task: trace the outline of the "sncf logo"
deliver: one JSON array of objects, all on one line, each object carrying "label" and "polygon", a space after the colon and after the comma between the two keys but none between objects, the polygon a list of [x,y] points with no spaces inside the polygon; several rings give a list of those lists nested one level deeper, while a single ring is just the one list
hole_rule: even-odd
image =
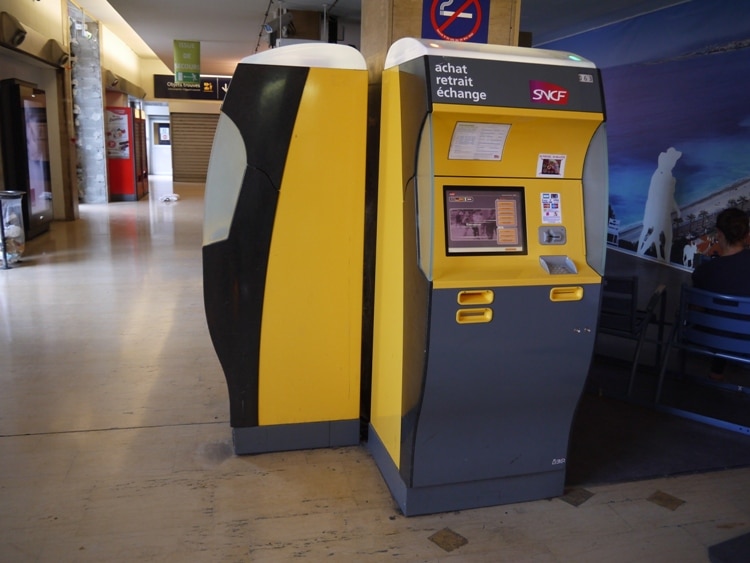
[{"label": "sncf logo", "polygon": [[569,93],[566,89],[558,85],[546,82],[533,80],[529,82],[531,101],[533,102],[549,104],[564,105],[568,104]]}]

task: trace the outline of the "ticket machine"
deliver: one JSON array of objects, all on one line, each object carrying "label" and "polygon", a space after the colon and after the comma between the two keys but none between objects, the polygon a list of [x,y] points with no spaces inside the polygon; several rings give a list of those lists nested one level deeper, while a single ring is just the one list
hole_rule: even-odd
[{"label": "ticket machine", "polygon": [[246,58],[238,65],[221,110],[207,174],[203,239],[204,303],[210,334],[227,381],[235,452],[239,454],[355,444],[359,443],[360,373],[365,153],[367,110],[367,72],[364,58],[352,47],[329,44],[298,44],[266,51]]},{"label": "ticket machine", "polygon": [[607,220],[607,160],[604,106],[599,72],[592,63],[573,54],[525,48],[405,39],[397,40],[387,54],[383,82],[373,346],[372,398],[368,446],[398,505],[406,516],[559,496],[563,491],[570,426],[591,363],[604,263]]}]

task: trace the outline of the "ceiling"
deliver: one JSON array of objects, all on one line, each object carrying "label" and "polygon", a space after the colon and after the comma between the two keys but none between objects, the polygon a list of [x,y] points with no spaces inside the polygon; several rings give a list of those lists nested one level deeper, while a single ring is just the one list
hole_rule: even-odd
[{"label": "ceiling", "polygon": [[[261,32],[264,21],[276,19],[280,5],[287,10],[322,11],[325,3],[327,12],[341,21],[359,22],[361,0],[290,0],[281,2],[272,0],[74,0],[91,17],[102,22],[142,57],[157,57],[172,69],[173,50],[172,43],[174,39],[201,41],[201,73],[205,75],[231,75],[238,61],[255,52],[260,42],[262,50],[267,42],[267,36]],[[668,6],[682,3],[686,0],[521,0],[521,30],[532,33],[534,45],[539,46],[547,42],[623,20]]]}]

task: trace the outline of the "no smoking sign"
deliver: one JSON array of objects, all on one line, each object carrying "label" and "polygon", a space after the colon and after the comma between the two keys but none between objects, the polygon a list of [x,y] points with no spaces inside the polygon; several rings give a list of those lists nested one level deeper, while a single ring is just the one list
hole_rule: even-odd
[{"label": "no smoking sign", "polygon": [[422,38],[464,42],[488,43],[489,0],[423,0]]}]

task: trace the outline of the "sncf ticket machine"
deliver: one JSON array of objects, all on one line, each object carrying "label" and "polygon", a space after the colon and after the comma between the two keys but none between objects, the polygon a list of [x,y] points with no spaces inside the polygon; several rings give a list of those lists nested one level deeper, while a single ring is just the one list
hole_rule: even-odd
[{"label": "sncf ticket machine", "polygon": [[271,50],[245,58],[237,67],[221,110],[207,175],[203,243],[204,299],[209,331],[227,381],[235,452],[239,454],[355,444],[359,443],[360,373],[365,153],[367,109],[367,72],[364,58],[352,47],[329,44],[298,44]]},{"label": "sncf ticket machine", "polygon": [[424,41],[407,38],[395,42],[387,55],[383,84],[375,298],[372,399],[368,445],[401,511],[410,515],[508,503],[557,496],[563,492],[569,432],[592,356],[604,261],[607,217],[606,142],[600,75],[592,63],[572,54],[523,48]]}]

